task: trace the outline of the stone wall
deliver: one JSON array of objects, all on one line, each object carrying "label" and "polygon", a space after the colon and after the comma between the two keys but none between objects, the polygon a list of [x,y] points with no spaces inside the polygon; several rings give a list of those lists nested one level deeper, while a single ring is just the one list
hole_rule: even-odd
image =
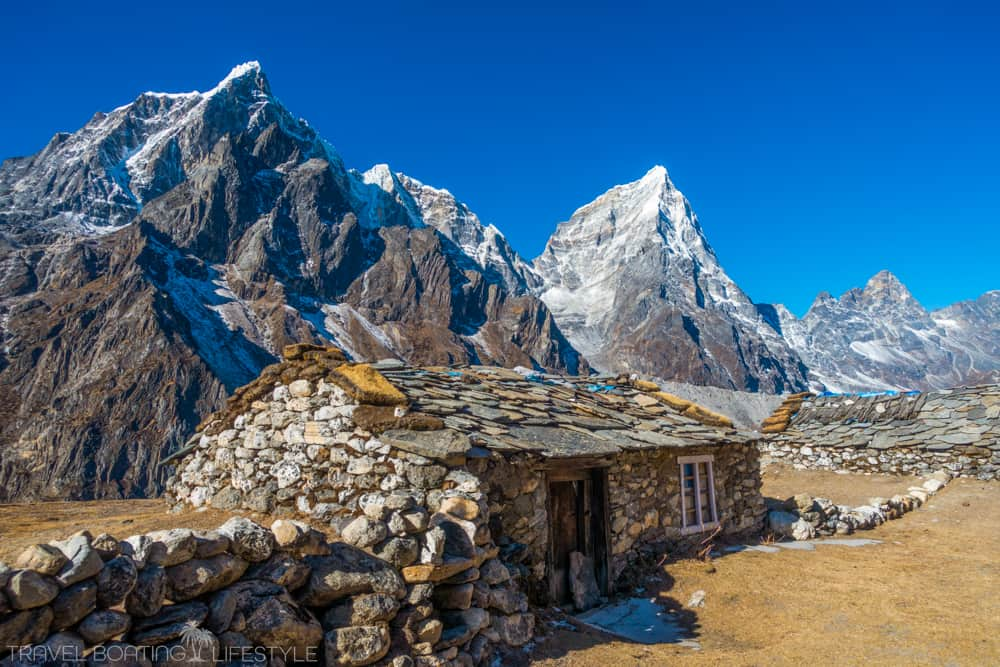
[{"label": "stone wall", "polygon": [[1000,385],[987,385],[943,391],[862,397],[851,395],[807,398],[784,432],[768,435],[761,444],[762,452],[769,459],[807,468],[869,472],[924,475],[943,468],[957,475],[987,480],[1000,478]]},{"label": "stone wall", "polygon": [[[332,665],[472,665],[487,662],[497,646],[522,645],[532,637],[533,619],[526,611],[526,601],[491,547],[463,563],[451,558],[446,567],[395,567],[391,562],[344,542],[328,543],[324,535],[304,523],[278,519],[270,530],[238,516],[214,531],[167,530],[122,540],[80,532],[67,540],[28,548],[17,560],[15,569],[0,565],[0,654],[4,665],[70,664],[88,654],[90,665],[152,665],[268,664],[278,666],[299,662]],[[472,507],[457,502],[450,508],[465,515]]]},{"label": "stone wall", "polygon": [[757,447],[752,444],[731,444],[712,448],[666,448],[619,454],[609,471],[609,506],[611,522],[611,574],[614,581],[628,566],[640,545],[669,545],[676,549],[682,549],[704,538],[703,534],[686,537],[681,535],[680,475],[678,456],[712,454],[717,512],[725,535],[749,534],[759,532],[765,518],[765,509],[761,488]]},{"label": "stone wall", "polygon": [[491,583],[507,570],[496,558],[498,550],[491,537],[489,507],[478,478],[468,471],[468,439],[427,416],[409,412],[404,406],[374,405],[365,401],[378,399],[372,390],[362,394],[323,378],[309,380],[292,375],[271,384],[267,393],[255,389],[256,400],[239,404],[241,408],[210,422],[193,448],[178,464],[176,473],[168,483],[168,499],[179,506],[209,506],[225,510],[245,510],[281,517],[297,517],[332,528],[347,543],[393,566],[408,583],[432,583],[435,596],[457,595],[460,608],[445,606],[443,639],[424,648],[440,651],[457,647],[470,650],[472,639],[480,635],[508,644],[530,634],[534,619],[527,613],[527,597],[513,584],[503,583],[503,592],[494,592]]},{"label": "stone wall", "polygon": [[[636,555],[636,547],[646,545],[665,551],[686,549],[692,542],[704,539],[704,535],[681,536],[680,486],[678,456],[712,454],[717,508],[725,535],[757,533],[762,528],[766,512],[761,491],[758,448],[753,444],[732,444],[710,448],[662,448],[617,454],[608,470],[611,549],[610,575],[613,589]],[[529,457],[493,457],[470,463],[470,469],[482,479],[495,525],[494,533],[506,560],[524,563],[522,573],[536,599],[544,600],[548,591],[545,566],[549,541],[548,502],[546,476],[540,462]]]}]

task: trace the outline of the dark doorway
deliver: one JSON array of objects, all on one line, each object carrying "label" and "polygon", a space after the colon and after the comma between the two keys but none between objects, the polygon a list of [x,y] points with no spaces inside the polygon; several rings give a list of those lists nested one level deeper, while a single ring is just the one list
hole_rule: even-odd
[{"label": "dark doorway", "polygon": [[570,577],[570,553],[579,552],[593,562],[593,574],[601,594],[608,595],[608,561],[609,551],[607,485],[607,468],[588,468],[575,470],[549,470],[548,482],[549,500],[548,515],[550,527],[549,570],[549,589],[551,602],[561,604],[573,599]]}]

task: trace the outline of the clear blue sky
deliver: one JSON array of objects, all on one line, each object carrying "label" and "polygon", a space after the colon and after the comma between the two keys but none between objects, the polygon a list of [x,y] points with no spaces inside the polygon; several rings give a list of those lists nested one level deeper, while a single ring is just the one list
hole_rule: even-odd
[{"label": "clear blue sky", "polygon": [[662,163],[691,201],[729,274],[757,301],[784,302],[801,315],[820,289],[838,294],[885,267],[898,274],[924,304],[934,308],[1000,287],[1000,21],[996,4],[904,3],[611,3],[601,6],[502,3],[492,8],[413,2],[271,3],[212,4],[7,2],[0,11],[0,58],[4,101],[0,108],[0,156],[38,151],[55,131],[78,129],[96,110],[110,110],[145,90],[207,90],[239,62],[260,59],[278,97],[337,146],[349,166],[363,168],[382,161],[434,186],[446,187],[505,232],[517,250],[530,259],[539,253],[555,224],[614,184],[637,179],[653,164]]}]

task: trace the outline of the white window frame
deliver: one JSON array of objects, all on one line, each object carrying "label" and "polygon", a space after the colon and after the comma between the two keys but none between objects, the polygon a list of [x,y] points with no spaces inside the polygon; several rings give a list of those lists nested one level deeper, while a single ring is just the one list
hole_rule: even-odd
[{"label": "white window frame", "polygon": [[[714,457],[710,455],[678,456],[679,476],[681,489],[680,493],[681,513],[681,534],[685,535],[703,532],[717,527],[719,523],[714,487],[714,474],[713,467]],[[710,520],[706,521],[702,514],[702,509],[699,501],[703,484],[707,484],[707,488],[711,515]],[[685,485],[684,464],[692,464],[694,471],[694,482],[693,497],[687,498],[688,490]],[[693,502],[696,511],[697,523],[688,525],[687,520],[687,501]],[[701,480],[697,463],[705,463],[708,476],[708,480]]]}]

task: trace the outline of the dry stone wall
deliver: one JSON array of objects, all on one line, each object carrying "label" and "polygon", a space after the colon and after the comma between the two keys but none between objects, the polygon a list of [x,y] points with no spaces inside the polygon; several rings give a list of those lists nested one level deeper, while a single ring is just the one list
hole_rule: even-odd
[{"label": "dry stone wall", "polygon": [[[617,454],[608,469],[608,488],[611,548],[610,569],[612,588],[616,586],[637,555],[639,547],[656,547],[659,553],[687,548],[689,542],[703,539],[704,535],[686,537],[681,535],[680,481],[678,456],[712,454],[718,515],[725,535],[748,535],[760,532],[767,512],[760,490],[759,451],[755,444],[731,444],[709,448],[663,448]],[[495,522],[494,530],[505,561],[521,564],[521,573],[537,600],[544,601],[548,591],[545,567],[549,540],[547,475],[532,457],[492,457],[470,462],[470,467],[483,481],[488,497],[490,510]]]},{"label": "dry stone wall", "polygon": [[[495,548],[486,549],[461,563],[447,556],[448,534],[441,535],[447,567],[397,568],[391,561],[346,542],[328,542],[323,534],[302,522],[278,519],[269,529],[237,516],[215,531],[169,530],[118,540],[106,534],[95,538],[83,531],[65,541],[32,546],[18,558],[14,568],[0,565],[0,645],[5,665],[78,664],[109,665],[292,664],[425,666],[482,664],[498,645],[515,646],[531,640],[533,619],[507,568],[494,558]],[[472,521],[473,508],[454,497],[443,505]]]},{"label": "dry stone wall", "polygon": [[168,499],[177,505],[257,512],[282,517],[297,517],[321,525],[329,525],[349,547],[365,553],[392,568],[408,586],[419,586],[429,598],[418,601],[413,623],[437,620],[441,632],[390,633],[393,642],[403,635],[406,646],[399,652],[420,664],[447,664],[450,659],[477,665],[486,647],[520,645],[532,638],[534,621],[518,579],[497,558],[499,551],[491,536],[489,506],[478,479],[467,467],[468,439],[429,416],[409,411],[402,395],[369,367],[338,366],[335,374],[306,379],[310,368],[286,370],[267,378],[268,387],[255,386],[238,396],[229,411],[208,421],[199,439],[181,461],[168,485]]},{"label": "dry stone wall", "polygon": [[926,475],[943,468],[956,475],[987,480],[1000,478],[1000,385],[987,385],[919,394],[864,396],[835,396],[806,398],[784,432],[767,435],[760,445],[767,459],[808,468],[885,473]]},{"label": "dry stone wall", "polygon": [[611,572],[613,580],[623,573],[636,555],[638,546],[671,544],[674,549],[686,547],[688,542],[704,539],[704,534],[687,537],[681,535],[682,518],[680,496],[680,477],[678,456],[712,454],[716,504],[723,534],[733,536],[757,533],[762,526],[766,511],[760,490],[761,486],[757,447],[752,444],[731,444],[712,448],[668,448],[627,453],[618,456],[609,471],[609,502],[612,547]]}]

